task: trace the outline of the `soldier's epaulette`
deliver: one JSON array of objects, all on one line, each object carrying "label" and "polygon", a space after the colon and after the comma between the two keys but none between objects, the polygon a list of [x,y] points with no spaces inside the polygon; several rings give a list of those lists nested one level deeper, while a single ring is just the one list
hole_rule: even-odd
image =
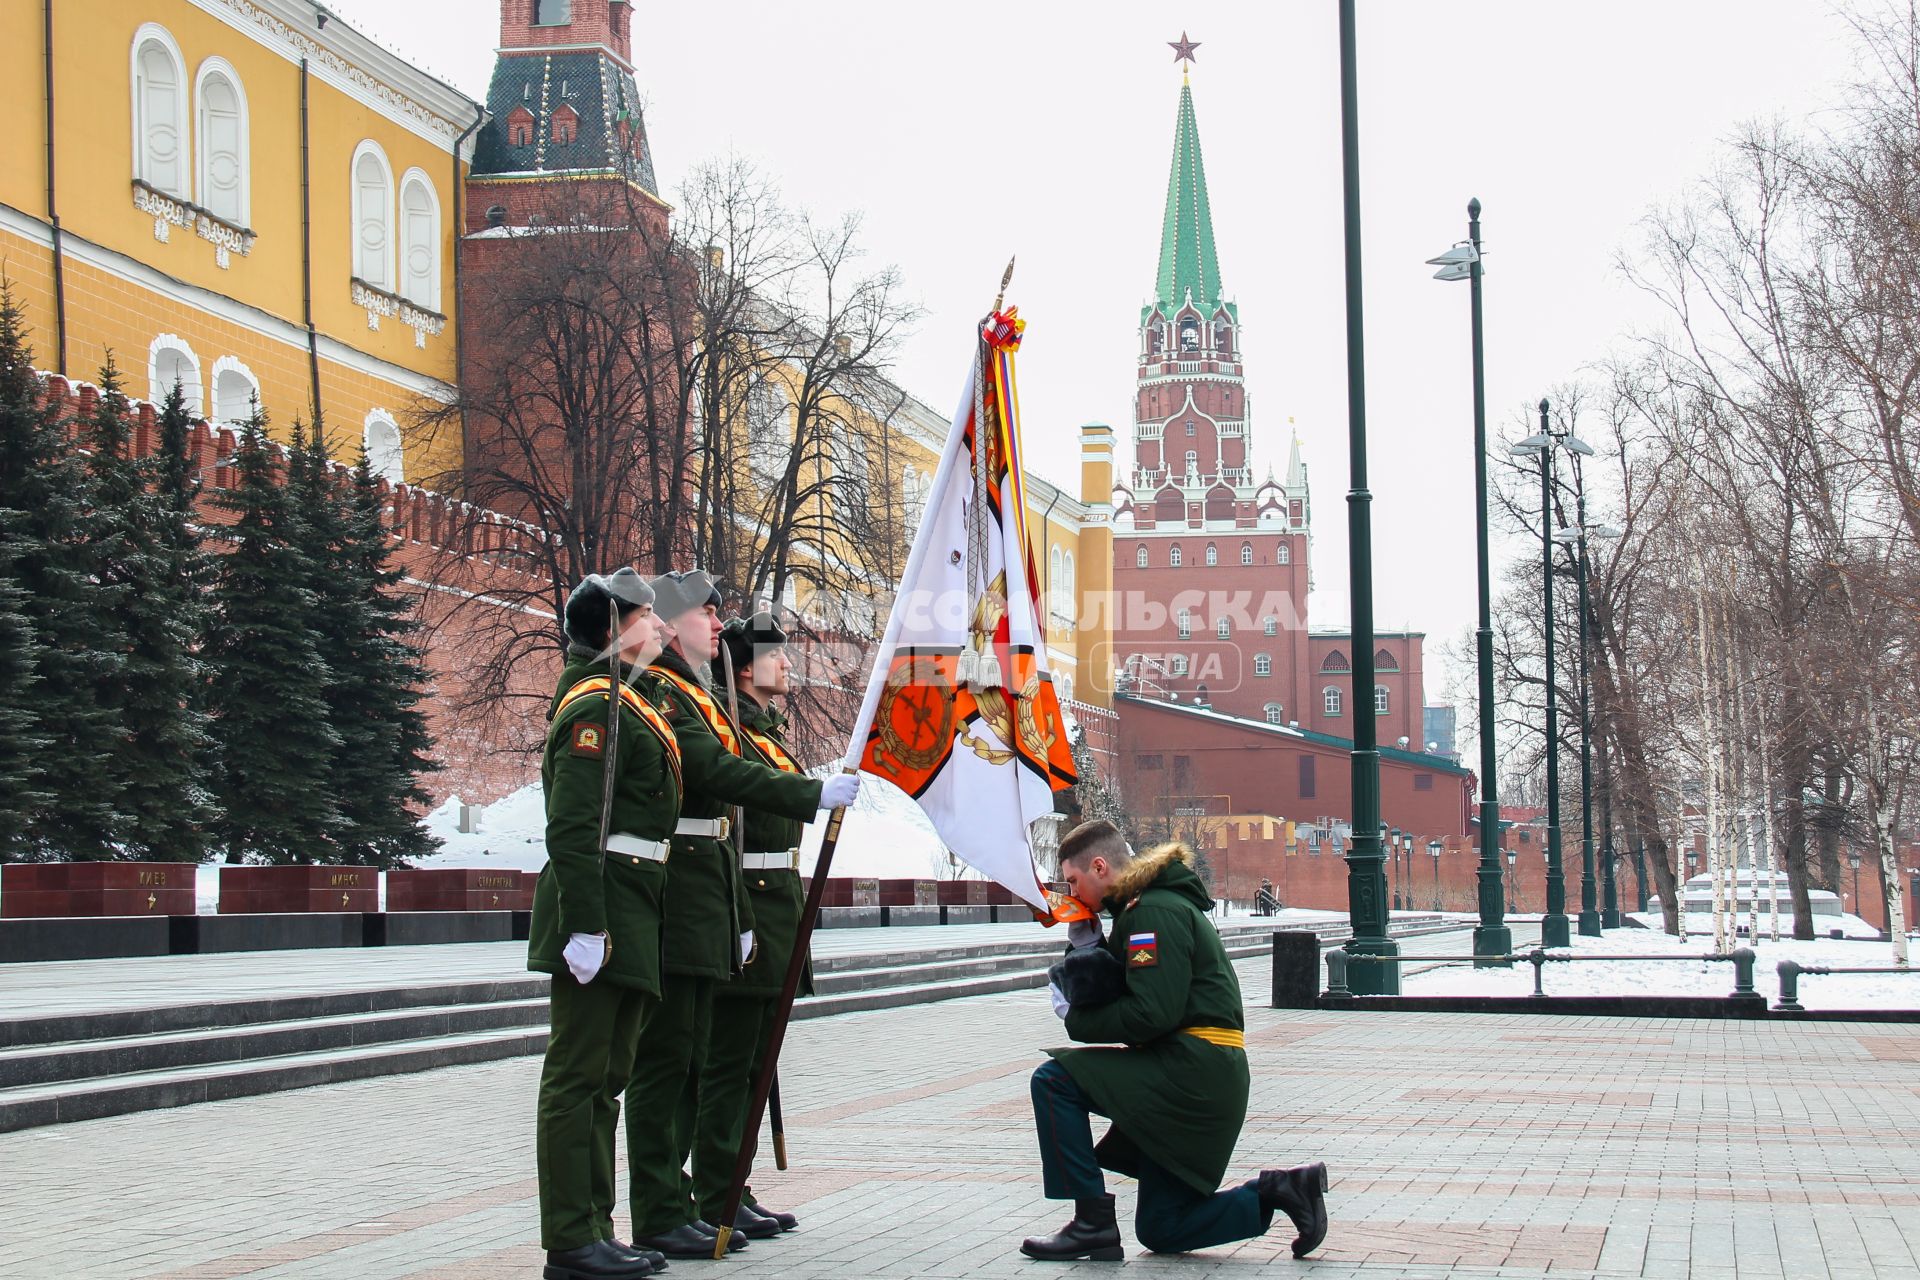
[{"label": "soldier's epaulette", "polygon": [[[661,741],[679,786],[681,776],[681,748],[674,730],[666,718],[630,685],[622,682],[620,688],[621,703],[635,713]],[[555,721],[576,701],[592,696],[606,697],[612,685],[611,677],[602,675],[586,678],[571,687],[556,706],[554,717]]]},{"label": "soldier's epaulette", "polygon": [[783,771],[795,773],[802,772],[797,764],[778,742],[766,734],[750,727],[744,727],[744,731],[749,739],[768,763]]},{"label": "soldier's epaulette", "polygon": [[741,754],[738,737],[727,715],[704,689],[673,671],[663,668],[654,668],[658,675],[669,681],[693,702],[701,717],[726,749],[735,756]]}]

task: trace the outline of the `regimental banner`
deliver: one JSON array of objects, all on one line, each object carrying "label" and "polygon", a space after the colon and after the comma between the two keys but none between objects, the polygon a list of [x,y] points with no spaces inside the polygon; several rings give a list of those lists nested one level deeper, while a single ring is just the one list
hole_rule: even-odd
[{"label": "regimental banner", "polygon": [[1024,324],[1011,309],[991,316],[982,327],[973,368],[954,418],[848,752],[848,765],[891,781],[917,800],[948,847],[960,858],[1046,914],[1050,909],[1033,862],[1029,825],[1054,810],[1053,793],[1076,783],[1064,722],[1048,669],[1034,553],[1026,527],[1014,364]]}]

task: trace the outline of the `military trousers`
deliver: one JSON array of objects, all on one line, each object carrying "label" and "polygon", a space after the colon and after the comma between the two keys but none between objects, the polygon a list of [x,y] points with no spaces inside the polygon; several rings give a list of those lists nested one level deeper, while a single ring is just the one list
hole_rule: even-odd
[{"label": "military trousers", "polygon": [[[692,1156],[692,1193],[704,1219],[718,1224],[746,1127],[753,1086],[768,1049],[777,1001],[772,996],[732,995],[722,986],[717,996],[706,1065],[701,1079]],[[750,1187],[742,1201],[753,1203]]]},{"label": "military trousers", "polygon": [[706,1060],[713,1013],[715,981],[711,978],[666,974],[660,1003],[648,1020],[626,1090],[626,1128],[633,1232],[638,1238],[662,1234],[692,1221],[699,1215],[683,1176],[692,1143],[701,1074]]},{"label": "military trousers", "polygon": [[[1270,1227],[1273,1213],[1261,1206],[1256,1183],[1249,1182],[1231,1189],[1206,1194],[1141,1154],[1135,1235],[1151,1252],[1183,1252],[1260,1236]],[[1033,1073],[1031,1088],[1046,1197],[1053,1199],[1093,1198],[1105,1193],[1105,1182],[1094,1150],[1090,1116],[1099,1113],[1061,1063],[1050,1059]]]},{"label": "military trousers", "polygon": [[550,1037],[544,1059],[537,1101],[536,1158],[543,1248],[557,1250],[576,1248],[612,1236],[615,1195],[615,1149],[621,1094],[632,1074],[640,1033],[655,1000],[647,993],[602,979],[583,985],[565,972],[551,978]]}]

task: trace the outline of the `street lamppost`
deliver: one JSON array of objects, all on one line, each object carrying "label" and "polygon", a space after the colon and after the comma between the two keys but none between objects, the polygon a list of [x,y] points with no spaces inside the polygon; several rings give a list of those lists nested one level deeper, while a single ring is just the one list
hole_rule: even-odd
[{"label": "street lamppost", "polygon": [[1439,912],[1443,910],[1443,903],[1441,893],[1439,876],[1440,860],[1444,847],[1443,843],[1436,838],[1428,842],[1427,849],[1432,859],[1434,874],[1434,911]]},{"label": "street lamppost", "polygon": [[1853,875],[1853,909],[1852,914],[1864,920],[1859,883],[1859,872],[1862,860],[1859,852],[1850,852],[1848,856],[1848,863]]},{"label": "street lamppost", "polygon": [[1517,853],[1509,849],[1506,853],[1507,861],[1507,906],[1510,914],[1518,911],[1515,893],[1515,878],[1517,874]]},{"label": "street lamppost", "polygon": [[[1515,455],[1538,454],[1540,461],[1541,490],[1546,713],[1547,827],[1546,911],[1541,924],[1541,945],[1550,949],[1571,945],[1566,910],[1560,827],[1557,696],[1553,633],[1553,526],[1551,505],[1554,450],[1577,440],[1570,434],[1557,438],[1549,429],[1549,401],[1543,398],[1539,403],[1540,431],[1511,446]],[[1580,442],[1582,448],[1591,453],[1591,447]]]},{"label": "street lamppost", "polygon": [[[1402,832],[1400,843],[1396,856],[1404,859],[1405,867],[1403,874],[1403,882],[1410,880],[1411,874],[1414,838],[1410,832]],[[1406,895],[1407,906],[1411,910],[1412,892],[1410,884],[1408,884]]]},{"label": "street lamppost", "polygon": [[[1352,956],[1397,957],[1400,949],[1388,936],[1388,896],[1380,844],[1381,806],[1376,717],[1368,713],[1374,681],[1374,623],[1370,507],[1367,466],[1362,251],[1356,55],[1356,0],[1340,0],[1338,15],[1341,109],[1345,301],[1350,485],[1348,491],[1351,660],[1355,712],[1351,765],[1352,840],[1347,855],[1349,917],[1353,936],[1345,947]],[[1357,995],[1399,994],[1399,963],[1384,959],[1354,966],[1348,985]]]},{"label": "street lamppost", "polygon": [[1393,882],[1392,899],[1393,910],[1398,911],[1403,909],[1398,851],[1401,832],[1397,829],[1392,829],[1390,842],[1387,847],[1388,853],[1392,860],[1392,878]]},{"label": "street lamppost", "polygon": [[[1589,538],[1618,538],[1622,531],[1607,525],[1588,525],[1585,516],[1581,458],[1595,451],[1570,433],[1560,442],[1572,458],[1576,503],[1576,525],[1553,532],[1552,540],[1567,545],[1574,553],[1578,598],[1579,641],[1578,664],[1581,729],[1581,786],[1583,831],[1580,933],[1584,936],[1600,936],[1602,928],[1596,892],[1592,802],[1592,723],[1589,686],[1589,633],[1591,629],[1587,545]],[[1617,903],[1614,912],[1617,925]]]},{"label": "street lamppost", "polygon": [[1468,239],[1427,263],[1439,267],[1434,279],[1470,282],[1471,335],[1475,457],[1478,615],[1476,639],[1478,668],[1480,771],[1480,858],[1477,872],[1479,923],[1474,932],[1473,951],[1478,957],[1510,954],[1513,939],[1501,911],[1501,869],[1499,863],[1502,838],[1499,816],[1495,723],[1495,698],[1488,517],[1488,492],[1482,312],[1483,267],[1479,220],[1481,206],[1476,197],[1468,202]]}]

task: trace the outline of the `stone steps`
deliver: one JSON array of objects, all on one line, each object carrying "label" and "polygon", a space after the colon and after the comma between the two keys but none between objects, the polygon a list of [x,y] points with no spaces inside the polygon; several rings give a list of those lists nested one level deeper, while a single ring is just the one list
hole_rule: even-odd
[{"label": "stone steps", "polygon": [[[546,977],[522,974],[491,981],[417,985],[78,1014],[0,1019],[0,1132],[304,1087],[541,1053],[547,1040]],[[945,943],[915,951],[839,953],[815,958],[816,995],[796,1003],[796,1021],[1037,988],[1063,947],[1063,934],[1048,930],[1029,939]],[[1222,937],[1235,960],[1267,955],[1272,923],[1226,922]],[[1395,923],[1401,936],[1462,927],[1433,917],[1405,917]],[[1349,936],[1344,922],[1316,926],[1323,948]]]}]

